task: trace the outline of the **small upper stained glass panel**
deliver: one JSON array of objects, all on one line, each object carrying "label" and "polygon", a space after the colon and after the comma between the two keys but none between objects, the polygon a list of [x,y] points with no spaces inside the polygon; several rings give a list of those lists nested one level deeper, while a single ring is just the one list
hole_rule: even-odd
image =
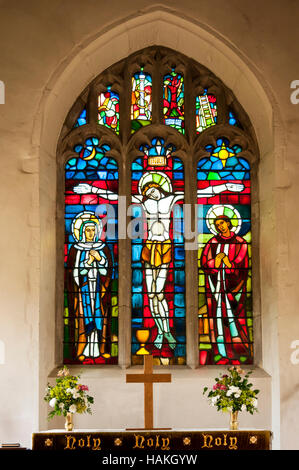
[{"label": "small upper stained glass panel", "polygon": [[236,116],[234,112],[230,109],[229,110],[228,119],[228,123],[231,125],[236,126],[242,129],[244,129],[243,128]]},{"label": "small upper stained glass panel", "polygon": [[150,75],[146,73],[141,68],[141,71],[134,74],[132,78],[132,88],[131,111],[131,129],[132,133],[133,133],[142,127],[151,124],[152,116],[152,79]]},{"label": "small upper stained glass panel", "polygon": [[172,72],[164,76],[163,87],[163,108],[164,124],[171,127],[176,129],[184,135],[185,130],[184,113],[184,79],[183,74],[177,73],[173,70]]},{"label": "small upper stained glass panel", "polygon": [[197,133],[201,133],[207,128],[212,126],[216,124],[217,120],[217,108],[216,97],[212,94],[208,94],[206,88],[204,93],[196,97],[196,129]]},{"label": "small upper stained glass panel", "polygon": [[119,94],[111,90],[111,87],[107,87],[106,92],[100,93],[98,97],[98,123],[104,126],[113,130],[119,135]]},{"label": "small upper stained glass panel", "polygon": [[85,107],[76,121],[76,122],[74,126],[75,128],[80,126],[88,124],[87,123],[87,112]]}]

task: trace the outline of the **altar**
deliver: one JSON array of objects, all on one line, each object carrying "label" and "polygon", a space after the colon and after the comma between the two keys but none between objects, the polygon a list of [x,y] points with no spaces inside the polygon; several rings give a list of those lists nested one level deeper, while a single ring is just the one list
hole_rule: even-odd
[{"label": "altar", "polygon": [[122,451],[137,452],[141,451],[145,452],[160,451],[158,452],[185,451],[225,450],[229,451],[240,450],[271,450],[271,443],[272,433],[268,430],[240,430],[236,431],[224,430],[189,430],[180,429],[176,430],[136,430],[132,431],[118,430],[79,430],[68,432],[61,430],[52,430],[34,433],[32,437],[32,450],[51,452],[52,451],[68,451],[114,452]]},{"label": "altar", "polygon": [[84,429],[73,430],[73,423],[69,428],[67,424],[65,429],[43,431],[32,435],[32,450],[43,451],[71,451],[112,452],[171,452],[215,450],[271,450],[272,433],[268,430],[240,430],[233,427],[229,430],[197,429],[185,429],[155,428],[153,416],[153,383],[168,383],[172,381],[171,374],[163,373],[153,373],[153,357],[149,355],[144,357],[144,373],[126,373],[126,383],[142,383],[144,387],[144,428],[130,428],[110,430],[90,430]]}]

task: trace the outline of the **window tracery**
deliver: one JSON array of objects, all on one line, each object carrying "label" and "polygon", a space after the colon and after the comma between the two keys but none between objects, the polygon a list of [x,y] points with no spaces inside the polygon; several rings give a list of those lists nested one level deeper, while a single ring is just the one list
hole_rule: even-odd
[{"label": "window tracery", "polygon": [[[208,70],[187,57],[163,47],[151,47],[133,55],[104,71],[82,92],[65,121],[59,143],[59,173],[65,164],[65,258],[64,361],[68,363],[99,364],[141,364],[144,354],[152,353],[156,364],[222,364],[253,363],[253,330],[250,195],[250,168],[257,163],[257,148],[248,117],[222,82]],[[184,203],[196,206],[193,222],[197,223],[196,248],[185,253],[184,224]],[[135,238],[119,224],[119,196],[126,197],[124,222],[132,228],[129,222],[139,217],[143,230],[143,238]],[[226,232],[221,232],[220,225],[224,221]],[[114,224],[114,235],[107,238]],[[136,207],[127,212],[133,202]],[[108,214],[111,206],[115,212]]]}]

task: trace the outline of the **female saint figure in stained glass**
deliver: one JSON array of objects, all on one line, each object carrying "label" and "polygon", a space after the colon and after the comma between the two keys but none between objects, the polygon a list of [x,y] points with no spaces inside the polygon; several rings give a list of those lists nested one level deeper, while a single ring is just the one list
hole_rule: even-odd
[{"label": "female saint figure in stained glass", "polygon": [[[65,270],[64,303],[64,363],[85,364],[117,364],[118,350],[118,249],[117,231],[118,211],[118,169],[117,162],[106,154],[110,149],[107,145],[99,146],[99,139],[94,136],[73,146],[74,154],[65,164],[65,241],[64,248]],[[96,187],[97,194],[89,190],[92,184]],[[81,184],[85,189],[85,193],[77,190]],[[112,215],[108,221],[106,215],[108,209]],[[109,204],[106,203],[109,195]]]},{"label": "female saint figure in stained glass", "polygon": [[77,356],[80,361],[84,361],[87,358],[96,358],[101,356],[105,358],[111,357],[107,348],[108,326],[107,312],[105,306],[105,297],[111,278],[111,256],[108,248],[104,242],[100,240],[102,229],[101,221],[96,216],[94,212],[86,211],[77,215],[72,224],[72,230],[73,236],[77,243],[73,245],[70,249],[67,262],[69,306],[70,312],[77,321],[78,327],[77,350]]}]

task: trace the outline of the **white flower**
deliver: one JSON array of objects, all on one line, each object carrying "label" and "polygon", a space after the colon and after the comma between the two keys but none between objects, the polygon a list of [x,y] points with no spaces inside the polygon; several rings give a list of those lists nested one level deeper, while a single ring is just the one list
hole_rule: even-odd
[{"label": "white flower", "polygon": [[215,405],[218,400],[218,397],[217,396],[213,396],[211,399],[211,402],[212,406],[216,406]]},{"label": "white flower", "polygon": [[59,408],[62,409],[64,408],[64,404],[63,403],[59,403]]},{"label": "white flower", "polygon": [[241,391],[239,387],[234,386],[230,386],[226,394],[226,396],[231,397],[229,396],[233,395],[236,397],[234,398],[239,398],[241,394]]},{"label": "white flower", "polygon": [[75,399],[79,398],[80,395],[79,394],[76,390],[74,393],[73,391],[73,398]]},{"label": "white flower", "polygon": [[77,410],[76,405],[74,405],[74,404],[69,407],[69,412],[72,413],[76,413]]},{"label": "white flower", "polygon": [[253,400],[252,398],[252,404],[254,408],[257,408],[258,404],[258,400],[254,398]]},{"label": "white flower", "polygon": [[54,407],[56,403],[57,399],[55,397],[53,398],[49,401],[49,406],[54,408]]},{"label": "white flower", "polygon": [[72,390],[74,389],[68,388],[66,389],[66,393],[72,393]]},{"label": "white flower", "polygon": [[227,407],[227,409],[230,413],[232,411],[232,407]]},{"label": "white flower", "polygon": [[241,411],[246,411],[247,408],[245,404],[243,404],[241,408]]}]

